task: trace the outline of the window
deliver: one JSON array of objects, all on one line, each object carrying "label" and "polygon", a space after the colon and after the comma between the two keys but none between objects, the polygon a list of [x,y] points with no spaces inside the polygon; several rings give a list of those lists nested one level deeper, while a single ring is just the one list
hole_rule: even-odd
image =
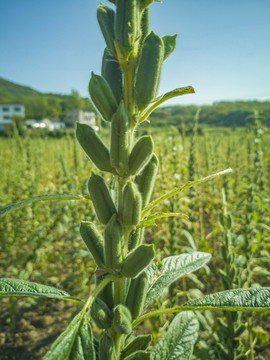
[{"label": "window", "polygon": [[9,107],[4,107],[2,109],[4,112],[8,112],[9,111]]},{"label": "window", "polygon": [[11,117],[9,116],[4,116],[2,117],[6,120],[11,119]]},{"label": "window", "polygon": [[16,107],[13,109],[17,112],[21,112],[21,108],[20,107]]}]

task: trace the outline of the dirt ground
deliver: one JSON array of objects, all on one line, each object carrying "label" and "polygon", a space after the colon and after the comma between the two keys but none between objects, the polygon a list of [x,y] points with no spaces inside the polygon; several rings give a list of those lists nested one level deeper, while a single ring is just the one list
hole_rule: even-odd
[{"label": "dirt ground", "polygon": [[75,313],[79,312],[79,307],[71,303],[63,301],[47,301],[39,306],[32,306],[28,308],[20,307],[18,312],[10,323],[10,313],[8,303],[1,304],[0,321],[0,360],[40,360],[49,349],[52,343],[65,328]]},{"label": "dirt ground", "polygon": [[[12,313],[10,303],[8,299],[2,299],[0,303],[0,360],[40,360],[46,353],[54,341],[60,334],[71,320],[80,310],[81,306],[64,301],[46,300],[40,301],[39,299],[36,304],[26,306],[23,299],[18,299],[16,311],[13,316]],[[266,345],[260,345],[256,352],[256,360],[270,360],[270,342]],[[150,324],[145,323],[140,329],[137,329],[138,333],[150,333]],[[266,330],[270,331],[269,323]]]}]

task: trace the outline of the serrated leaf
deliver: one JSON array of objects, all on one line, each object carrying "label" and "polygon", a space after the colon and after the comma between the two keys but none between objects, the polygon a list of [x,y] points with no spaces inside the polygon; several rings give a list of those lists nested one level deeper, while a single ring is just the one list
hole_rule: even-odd
[{"label": "serrated leaf", "polygon": [[198,334],[199,326],[198,320],[193,312],[185,312],[177,315],[173,320],[167,332],[151,352],[151,360],[180,360],[189,360],[192,354],[194,345],[197,339]]},{"label": "serrated leaf", "polygon": [[145,308],[152,302],[161,296],[162,292],[166,288],[172,283],[184,275],[193,272],[197,270],[206,264],[211,258],[211,254],[200,252],[194,252],[190,254],[184,254],[173,256],[167,257],[162,261],[162,265],[152,264],[147,267],[146,271],[148,275],[148,288],[145,303]]},{"label": "serrated leaf", "polygon": [[87,197],[81,195],[71,194],[54,194],[52,195],[42,195],[27,199],[22,201],[18,203],[12,204],[3,208],[0,209],[0,216],[4,215],[15,209],[16,209],[26,204],[42,201],[51,200],[49,201],[56,200],[88,200]]},{"label": "serrated leaf", "polygon": [[84,303],[83,301],[77,298],[72,297],[66,292],[50,286],[45,285],[18,279],[6,278],[2,278],[0,281],[0,296],[34,296],[52,298],[71,301],[80,303]]},{"label": "serrated leaf", "polygon": [[242,311],[264,311],[270,309],[270,287],[263,288],[254,288],[234,289],[207,295],[201,298],[191,300],[184,304],[182,308],[185,307],[189,308],[191,310],[196,310],[215,309],[219,310]]},{"label": "serrated leaf", "polygon": [[164,212],[158,212],[154,214],[152,214],[143,219],[143,221],[136,227],[138,228],[150,226],[156,226],[156,224],[155,219],[167,217],[180,217],[188,219],[188,216],[185,214],[176,213]]},{"label": "serrated leaf", "polygon": [[43,358],[43,360],[96,360],[91,327],[87,316],[84,311],[81,311],[71,322],[66,329],[56,340],[53,344],[51,348]]},{"label": "serrated leaf", "polygon": [[151,210],[161,202],[177,194],[182,191],[190,188],[196,185],[198,185],[215,177],[217,177],[221,175],[224,175],[233,171],[230,167],[227,169],[222,171],[194,181],[190,181],[181,186],[176,188],[165,194],[156,199],[143,209],[142,214],[142,218],[146,216]]}]

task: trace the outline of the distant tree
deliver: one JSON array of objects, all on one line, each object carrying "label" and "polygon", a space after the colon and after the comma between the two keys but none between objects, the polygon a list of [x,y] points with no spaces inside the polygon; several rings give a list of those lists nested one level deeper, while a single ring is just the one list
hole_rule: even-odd
[{"label": "distant tree", "polygon": [[31,119],[31,118],[39,120],[43,119],[47,117],[48,109],[48,100],[46,96],[37,96],[30,98],[26,105],[25,103],[26,111],[26,117]]},{"label": "distant tree", "polygon": [[69,110],[78,109],[83,109],[84,105],[84,101],[80,96],[79,92],[73,89],[72,88],[71,93],[67,106],[67,107]]},{"label": "distant tree", "polygon": [[51,118],[59,119],[61,116],[62,110],[61,105],[61,101],[59,98],[50,96],[48,98],[48,104],[47,113],[46,117]]}]

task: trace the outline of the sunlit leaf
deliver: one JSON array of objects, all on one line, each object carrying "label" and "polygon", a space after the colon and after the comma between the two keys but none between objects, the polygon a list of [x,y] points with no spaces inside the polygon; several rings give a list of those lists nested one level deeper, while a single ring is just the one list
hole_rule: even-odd
[{"label": "sunlit leaf", "polygon": [[179,359],[184,360],[189,360],[192,354],[194,345],[196,341],[198,336],[199,324],[195,314],[192,312],[185,312],[177,315],[173,320],[168,330],[159,342],[153,349],[151,352],[151,360],[175,360]]},{"label": "sunlit leaf", "polygon": [[141,117],[140,123],[146,120],[150,115],[159,105],[168,100],[174,97],[181,96],[186,94],[195,93],[195,91],[193,87],[191,86],[185,86],[187,87],[178,88],[174,89],[155,99],[150,107],[148,107]]},{"label": "sunlit leaf", "polygon": [[191,310],[218,309],[222,310],[241,311],[262,311],[270,309],[270,287],[253,288],[234,289],[207,295],[201,298],[191,300],[185,303],[183,307],[186,307]]},{"label": "sunlit leaf", "polygon": [[168,257],[163,260],[161,264],[152,264],[147,267],[146,271],[148,275],[148,288],[145,303],[145,308],[151,303],[161,296],[162,292],[166,288],[172,283],[184,275],[193,272],[197,270],[206,264],[210,260],[211,256],[210,254],[201,252],[194,252],[190,254],[184,254],[173,256]]},{"label": "sunlit leaf", "polygon": [[44,360],[94,360],[96,359],[93,341],[93,337],[91,328],[88,317],[82,310],[72,321],[68,326],[64,332],[58,337],[49,350],[43,359]]},{"label": "sunlit leaf", "polygon": [[138,228],[150,226],[156,226],[156,224],[155,220],[160,218],[169,217],[180,217],[188,219],[188,216],[185,214],[176,213],[164,212],[157,212],[159,213],[152,214],[144,218],[143,221],[136,227]]},{"label": "sunlit leaf", "polygon": [[45,285],[18,279],[6,278],[2,278],[0,281],[0,296],[34,296],[52,298],[63,300],[71,301],[80,303],[84,303],[83,301],[77,298],[72,297],[66,292],[50,286]]},{"label": "sunlit leaf", "polygon": [[142,214],[142,218],[150,211],[161,202],[177,194],[182,191],[190,188],[196,185],[198,185],[215,177],[226,174],[232,172],[232,168],[231,170],[230,168],[225,170],[208,176],[194,181],[190,181],[183,185],[174,189],[167,193],[161,196],[152,202],[146,207],[143,209]]},{"label": "sunlit leaf", "polygon": [[56,200],[88,200],[87,197],[81,195],[71,194],[54,194],[52,195],[42,195],[27,199],[22,201],[18,203],[12,204],[8,206],[4,207],[0,209],[0,216],[8,213],[13,210],[25,205],[28,204],[40,201],[46,201],[51,200],[49,201]]}]

